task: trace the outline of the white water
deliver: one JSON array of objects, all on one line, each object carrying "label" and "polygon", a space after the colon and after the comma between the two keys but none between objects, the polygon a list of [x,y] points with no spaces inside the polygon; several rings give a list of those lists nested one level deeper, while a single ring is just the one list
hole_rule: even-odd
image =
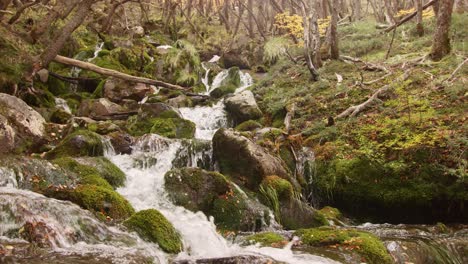
[{"label": "white water", "polygon": [[61,109],[70,114],[72,113],[70,108],[66,100],[61,98],[56,97],[55,99],[56,107],[56,108]]},{"label": "white water", "polygon": [[[186,146],[179,140],[171,140],[155,135],[146,135],[138,140],[133,149],[132,155],[117,155],[107,152],[108,158],[128,175],[125,187],[116,190],[131,202],[136,210],[156,208],[167,218],[182,235],[184,247],[184,251],[178,255],[176,259],[190,259],[230,257],[240,255],[251,255],[268,256],[287,263],[337,263],[327,259],[307,254],[295,254],[291,249],[291,245],[282,249],[255,246],[243,247],[230,243],[217,233],[213,218],[209,219],[201,212],[195,213],[173,204],[168,198],[164,186],[164,176],[173,166],[173,162],[181,152],[185,151]],[[194,122],[197,128],[196,135],[197,139],[211,140],[217,129],[228,126],[227,116],[224,110],[224,103],[221,101],[212,106],[179,109],[183,117]],[[242,85],[237,91],[243,91],[252,84],[252,78],[247,74],[241,74]],[[227,71],[222,71],[215,79],[211,87],[216,87],[227,75]],[[194,166],[195,162],[193,157],[185,166]],[[200,155],[194,154],[195,159]],[[206,91],[210,91],[209,84]]]},{"label": "white water", "polygon": [[[166,263],[167,256],[154,244],[145,242],[135,235],[123,232],[114,227],[110,227],[95,218],[92,213],[70,202],[48,198],[34,192],[7,187],[0,187],[0,232],[0,239],[9,241],[5,236],[11,232],[17,232],[25,226],[30,225],[35,226],[25,231],[38,242],[44,243],[51,247],[54,251],[66,255],[74,254],[85,255],[94,254],[109,259],[114,263],[131,263],[136,256],[153,258],[158,263]],[[23,240],[16,239],[17,242],[27,243]]]}]

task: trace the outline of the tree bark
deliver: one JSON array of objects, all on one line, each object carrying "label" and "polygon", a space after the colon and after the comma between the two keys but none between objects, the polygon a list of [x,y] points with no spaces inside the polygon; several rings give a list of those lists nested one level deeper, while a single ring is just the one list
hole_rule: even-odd
[{"label": "tree bark", "polygon": [[432,60],[436,61],[440,60],[451,52],[451,47],[449,35],[452,13],[453,8],[454,0],[439,0],[439,9],[437,17],[437,23],[435,32],[433,37],[433,41],[431,53],[429,55]]},{"label": "tree bark", "polygon": [[338,35],[337,28],[338,20],[338,16],[339,0],[332,0],[332,4],[330,8],[331,12],[330,33],[330,58],[334,60],[338,60],[340,56],[339,51]]},{"label": "tree bark", "polygon": [[132,82],[138,83],[142,83],[159,86],[170,89],[179,90],[188,90],[181,86],[171,84],[147,78],[133,76],[113,70],[104,68],[94,65],[94,64],[57,55],[53,60],[54,61],[65,65],[77,67],[86,70],[92,71],[106,76],[110,76]]},{"label": "tree bark", "polygon": [[418,36],[421,37],[424,35],[424,28],[422,23],[423,17],[423,11],[422,4],[422,0],[415,0],[416,2],[417,17],[416,22],[416,31]]},{"label": "tree bark", "polygon": [[50,43],[48,47],[41,56],[41,67],[47,68],[49,64],[56,56],[60,51],[73,32],[81,25],[90,12],[91,6],[95,3],[100,1],[90,0],[83,0],[79,5],[73,16],[59,31],[54,39]]}]

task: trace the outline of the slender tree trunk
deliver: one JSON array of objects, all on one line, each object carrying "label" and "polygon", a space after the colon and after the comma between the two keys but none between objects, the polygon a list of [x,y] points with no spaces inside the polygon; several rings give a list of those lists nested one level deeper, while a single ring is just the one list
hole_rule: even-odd
[{"label": "slender tree trunk", "polygon": [[248,31],[250,38],[254,38],[254,25],[253,8],[253,0],[248,0],[248,7],[247,5],[248,13]]},{"label": "slender tree trunk", "polygon": [[424,28],[422,23],[423,17],[423,10],[422,5],[423,7],[422,0],[415,0],[416,2],[417,10],[418,12],[417,17],[416,30],[419,37],[422,37],[424,34]]},{"label": "slender tree trunk", "polygon": [[330,34],[330,58],[336,60],[340,59],[339,58],[339,45],[338,41],[339,41],[338,37],[337,28],[338,20],[338,16],[339,0],[332,0],[332,4],[330,7],[331,13]]},{"label": "slender tree trunk", "polygon": [[352,2],[351,7],[352,5],[352,17],[354,21],[357,21],[361,19],[362,18],[361,11],[361,0],[351,0]]},{"label": "slender tree trunk", "polygon": [[430,56],[433,60],[437,61],[441,59],[450,53],[451,49],[449,34],[450,29],[451,19],[453,8],[454,0],[439,0],[439,8],[437,18],[437,22],[436,29],[434,34],[432,48]]},{"label": "slender tree trunk", "polygon": [[56,35],[57,35],[50,43],[47,49],[43,53],[41,57],[41,67],[47,68],[50,62],[55,58],[71,35],[83,22],[90,12],[93,4],[100,1],[90,0],[83,0],[79,5],[73,16],[59,31]]},{"label": "slender tree trunk", "polygon": [[392,7],[391,2],[387,0],[384,1],[385,5],[385,15],[387,23],[392,24],[392,25],[397,23],[396,22],[394,15],[394,11]]}]

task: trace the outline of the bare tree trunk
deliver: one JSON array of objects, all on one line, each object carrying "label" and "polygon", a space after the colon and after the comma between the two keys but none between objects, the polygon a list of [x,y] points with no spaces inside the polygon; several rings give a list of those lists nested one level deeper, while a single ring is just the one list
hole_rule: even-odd
[{"label": "bare tree trunk", "polygon": [[90,12],[91,6],[95,3],[100,1],[90,0],[83,0],[79,5],[73,16],[59,31],[54,39],[50,43],[48,47],[41,56],[41,61],[42,67],[47,68],[50,62],[55,58],[71,35],[83,22]]},{"label": "bare tree trunk", "polygon": [[352,9],[352,17],[354,21],[357,21],[361,19],[362,18],[361,11],[361,0],[350,0],[353,2],[351,3]]},{"label": "bare tree trunk", "polygon": [[424,34],[424,28],[422,22],[423,18],[422,14],[423,16],[422,0],[414,0],[416,1],[417,11],[418,11],[417,18],[416,30],[419,37],[422,37]]},{"label": "bare tree trunk", "polygon": [[253,0],[248,0],[248,4],[247,9],[249,14],[248,15],[248,31],[250,38],[253,38],[254,36],[254,25],[253,8]]},{"label": "bare tree trunk", "polygon": [[319,76],[317,69],[321,65],[320,50],[320,36],[318,31],[317,18],[317,14],[314,8],[313,4],[311,0],[301,0],[300,6],[304,23],[304,44],[306,52],[306,60],[307,66],[313,80],[316,81],[318,80]]},{"label": "bare tree trunk", "polygon": [[[7,9],[11,2],[11,0],[0,0],[0,11],[2,11],[7,10]],[[0,22],[3,17],[4,13],[2,12],[0,12]]]},{"label": "bare tree trunk", "polygon": [[454,2],[454,0],[439,0],[439,8],[437,18],[437,23],[436,30],[434,34],[432,48],[430,56],[433,60],[437,61],[441,59],[450,53],[451,48],[449,35],[452,13]]},{"label": "bare tree trunk", "polygon": [[397,23],[396,22],[394,15],[394,12],[391,5],[391,2],[387,0],[384,1],[385,5],[385,15],[387,23],[392,24],[392,25]]},{"label": "bare tree trunk", "polygon": [[338,20],[338,16],[339,0],[332,0],[332,4],[330,7],[331,13],[330,34],[330,58],[336,60],[338,60],[340,55],[339,54],[339,48],[337,28]]}]

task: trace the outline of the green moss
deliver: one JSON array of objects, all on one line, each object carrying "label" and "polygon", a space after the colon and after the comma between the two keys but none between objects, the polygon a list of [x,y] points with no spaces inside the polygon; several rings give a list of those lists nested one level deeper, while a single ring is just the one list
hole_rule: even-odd
[{"label": "green moss", "polygon": [[233,190],[233,191],[215,200],[213,204],[213,207],[210,213],[214,218],[217,226],[218,227],[224,230],[229,230],[234,231],[242,229],[242,221],[247,205],[241,194],[237,190]]},{"label": "green moss", "polygon": [[51,162],[68,171],[79,175],[79,183],[85,185],[85,184],[90,185],[94,185],[102,187],[108,189],[113,190],[112,186],[101,176],[99,171],[93,167],[81,164],[75,160],[69,157],[63,157],[65,158],[60,158]]},{"label": "green moss", "polygon": [[375,236],[366,232],[349,229],[340,229],[328,228],[322,227],[324,228],[318,228],[298,230],[295,234],[299,236],[304,244],[311,246],[322,246],[337,245],[344,250],[352,250],[357,252],[368,264],[374,264],[393,263],[392,258],[381,241]]},{"label": "green moss", "polygon": [[237,88],[239,88],[241,82],[240,79],[240,69],[237,67],[233,67],[228,70],[228,75],[221,83],[219,87],[213,90],[210,94],[211,96],[215,98],[219,98],[230,93],[234,93]]},{"label": "green moss", "polygon": [[93,92],[92,97],[92,98],[97,99],[102,98],[104,96],[103,92],[104,86],[107,80],[108,79],[105,79],[101,81],[96,88],[97,89]]},{"label": "green moss", "polygon": [[105,179],[111,186],[115,188],[123,186],[125,182],[126,178],[125,173],[108,159],[104,157],[84,157],[80,158],[77,158],[76,161],[84,165],[92,167],[96,169],[101,177]]},{"label": "green moss", "polygon": [[240,131],[252,131],[264,127],[258,122],[253,120],[249,120],[242,123],[237,126],[236,126],[235,130]]},{"label": "green moss", "polygon": [[249,236],[245,238],[246,242],[246,244],[255,244],[259,243],[264,247],[282,247],[283,245],[284,244],[280,244],[285,241],[284,237],[276,233],[270,232],[262,232],[264,233],[259,233],[252,235]]},{"label": "green moss", "polygon": [[110,51],[110,56],[124,66],[129,69],[133,69],[136,70],[143,64],[138,53],[138,56],[133,50],[126,48],[117,48]]},{"label": "green moss", "polygon": [[263,186],[263,188],[269,188],[267,187],[274,189],[278,195],[279,200],[289,200],[293,195],[294,189],[291,183],[287,180],[275,175],[271,175],[273,176],[268,176],[262,181],[261,186]]},{"label": "green moss", "polygon": [[[130,124],[129,128],[130,132],[133,136],[139,136],[150,133],[156,133],[163,136],[170,138],[193,138],[195,133],[196,127],[194,123],[188,120],[183,119],[179,118],[141,118],[135,117],[130,120]],[[168,116],[172,116],[171,111],[165,111],[168,113],[162,115]]]},{"label": "green moss", "polygon": [[40,83],[41,84],[36,84],[37,92],[33,94],[31,93],[27,93],[22,96],[22,98],[28,105],[37,107],[52,108],[55,106],[55,98],[53,94],[48,91],[46,86],[44,84]]},{"label": "green moss", "polygon": [[134,213],[134,209],[126,199],[116,192],[114,190],[99,186],[86,184],[84,185],[80,185],[73,189],[48,190],[47,196],[63,200],[68,200],[81,206],[82,208],[93,211],[99,216],[108,216],[117,221],[122,221],[128,218]]},{"label": "green moss", "polygon": [[104,152],[103,144],[100,136],[92,132],[85,130],[79,130],[67,136],[57,147],[50,151],[46,154],[46,158],[51,159],[62,157],[70,156],[74,157],[87,156],[102,156]]},{"label": "green moss", "polygon": [[123,223],[128,228],[136,232],[143,238],[152,242],[158,243],[161,248],[166,252],[171,253],[180,253],[183,247],[181,239],[179,234],[168,220],[158,211],[154,209],[150,209],[137,212]]},{"label": "green moss", "polygon": [[69,84],[65,83],[65,82],[58,79],[52,76],[49,76],[47,83],[48,87],[48,89],[53,95],[57,96],[69,93],[72,90],[69,88]]},{"label": "green moss", "polygon": [[73,116],[69,113],[61,109],[58,109],[54,111],[50,117],[50,121],[59,124],[66,124],[72,117]]}]

